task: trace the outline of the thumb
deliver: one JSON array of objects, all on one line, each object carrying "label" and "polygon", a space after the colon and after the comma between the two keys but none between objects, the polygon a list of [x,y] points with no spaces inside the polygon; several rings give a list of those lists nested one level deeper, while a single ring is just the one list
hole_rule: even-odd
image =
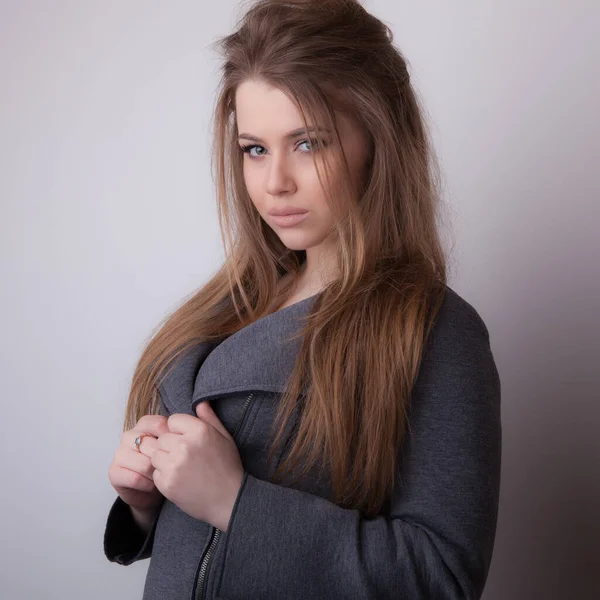
[{"label": "thumb", "polygon": [[231,436],[220,420],[214,412],[208,400],[206,400],[199,403],[196,408],[196,416],[208,423],[216,429],[227,438],[232,439]]}]

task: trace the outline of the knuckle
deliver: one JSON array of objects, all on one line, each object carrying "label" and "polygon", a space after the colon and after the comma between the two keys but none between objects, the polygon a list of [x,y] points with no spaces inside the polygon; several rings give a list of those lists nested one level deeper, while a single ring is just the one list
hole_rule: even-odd
[{"label": "knuckle", "polygon": [[206,436],[209,430],[210,426],[204,421],[200,419],[197,425],[198,430],[198,434],[201,436]]},{"label": "knuckle", "polygon": [[191,449],[189,443],[186,441],[181,441],[179,444],[179,456],[180,460],[186,460],[190,457]]},{"label": "knuckle", "polygon": [[115,470],[121,465],[122,446],[119,446],[119,447],[115,452],[113,456],[109,470]]},{"label": "knuckle", "polygon": [[135,489],[139,489],[143,487],[143,477],[140,473],[136,472],[132,472],[131,479],[131,487]]},{"label": "knuckle", "polygon": [[157,466],[156,463],[156,453],[152,453],[148,460],[149,460],[149,467],[152,473],[156,468]]},{"label": "knuckle", "polygon": [[124,433],[121,439],[123,445],[128,446],[133,443],[135,439],[141,432],[137,425],[133,428]]}]

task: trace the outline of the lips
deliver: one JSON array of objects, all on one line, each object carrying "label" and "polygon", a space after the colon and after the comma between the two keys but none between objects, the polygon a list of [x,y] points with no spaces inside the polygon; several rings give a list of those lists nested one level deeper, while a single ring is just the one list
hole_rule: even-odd
[{"label": "lips", "polygon": [[298,214],[303,214],[309,211],[306,210],[293,208],[292,208],[285,209],[275,209],[268,214],[275,216],[284,216]]},{"label": "lips", "polygon": [[271,215],[271,219],[274,223],[280,227],[292,227],[302,222],[308,218],[308,211],[304,211],[304,212],[292,214],[284,215]]}]

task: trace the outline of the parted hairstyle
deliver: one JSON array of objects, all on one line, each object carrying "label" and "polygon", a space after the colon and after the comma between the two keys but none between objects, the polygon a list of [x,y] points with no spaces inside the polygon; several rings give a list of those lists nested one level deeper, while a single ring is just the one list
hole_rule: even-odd
[{"label": "parted hairstyle", "polygon": [[[153,331],[134,370],[123,429],[131,429],[143,414],[158,414],[158,386],[180,354],[202,341],[221,340],[269,313],[292,287],[306,258],[305,250],[288,249],[257,212],[246,189],[235,115],[235,89],[247,79],[262,81],[283,91],[298,107],[305,124],[332,130],[335,138],[326,150],[313,153],[315,167],[336,222],[330,234],[335,241],[340,276],[323,288],[297,334],[301,339],[297,361],[279,404],[269,458],[284,438],[285,425],[296,407],[299,415],[289,453],[272,478],[276,482],[302,464],[300,476],[315,465],[328,472],[336,504],[374,516],[384,510],[393,490],[402,443],[410,432],[409,407],[425,344],[446,290],[448,260],[440,239],[441,202],[439,169],[424,121],[424,110],[410,81],[406,60],[394,44],[391,28],[365,10],[358,0],[257,0],[245,11],[234,32],[215,41],[224,59],[215,109],[212,156],[220,231],[226,260],[207,283],[183,300]],[[349,115],[366,134],[369,144],[365,173],[358,187],[352,184],[335,120],[336,111]],[[329,188],[333,168],[345,169],[341,187]],[[278,291],[281,276],[288,274],[289,284]]]}]

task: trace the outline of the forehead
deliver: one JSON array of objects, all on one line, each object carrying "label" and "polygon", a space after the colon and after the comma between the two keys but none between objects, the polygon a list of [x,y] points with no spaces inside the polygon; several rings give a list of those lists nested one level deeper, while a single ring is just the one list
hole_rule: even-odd
[{"label": "forehead", "polygon": [[[284,92],[261,81],[247,80],[238,86],[235,96],[236,119],[238,132],[258,136],[266,140],[277,140],[281,139],[294,130],[304,127],[302,115],[298,107]],[[336,125],[341,136],[352,125],[345,116],[340,113],[336,113]],[[311,119],[307,119],[308,127],[312,126]]]},{"label": "forehead", "polygon": [[271,123],[301,123],[301,116],[300,112],[293,102],[284,92],[277,88],[269,86],[265,83],[249,79],[238,86],[235,97],[236,113],[238,125],[261,125]]}]

